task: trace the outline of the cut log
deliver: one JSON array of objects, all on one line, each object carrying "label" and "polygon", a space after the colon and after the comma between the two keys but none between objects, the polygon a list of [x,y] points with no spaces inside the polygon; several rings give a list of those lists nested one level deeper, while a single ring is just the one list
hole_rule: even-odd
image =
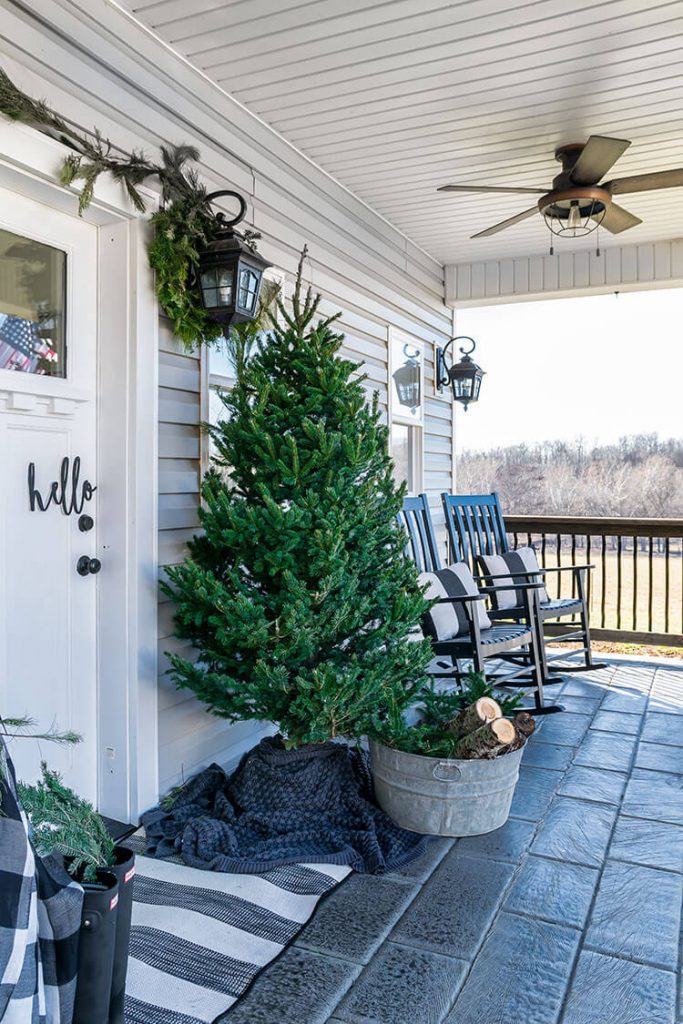
[{"label": "cut log", "polygon": [[453,757],[459,759],[493,758],[505,748],[514,742],[517,736],[517,731],[512,721],[504,718],[499,718],[486,723],[473,732],[462,737],[455,746]]},{"label": "cut log", "polygon": [[500,718],[502,714],[501,709],[496,701],[488,697],[481,697],[474,703],[463,709],[447,726],[448,731],[461,738],[480,728],[483,724]]},{"label": "cut log", "polygon": [[531,714],[525,711],[516,713],[514,720],[514,724],[522,735],[526,738],[530,737],[534,732],[536,725],[535,720]]},{"label": "cut log", "polygon": [[533,733],[535,729],[535,719],[527,712],[520,712],[515,715],[513,724],[515,728],[516,734],[515,740],[511,743],[509,749],[510,751],[517,750],[524,746],[527,740]]}]

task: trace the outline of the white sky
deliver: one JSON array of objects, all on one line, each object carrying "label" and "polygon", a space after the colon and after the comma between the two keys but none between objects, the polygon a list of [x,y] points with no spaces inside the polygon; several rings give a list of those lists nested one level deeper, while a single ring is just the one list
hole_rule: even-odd
[{"label": "white sky", "polygon": [[627,434],[656,432],[662,438],[683,436],[683,289],[657,290],[463,309],[457,312],[457,333],[470,335],[478,342],[474,359],[487,371],[482,383],[480,401],[466,411],[456,406],[456,443],[458,451],[490,448],[517,443],[583,437],[588,442],[611,442]]}]

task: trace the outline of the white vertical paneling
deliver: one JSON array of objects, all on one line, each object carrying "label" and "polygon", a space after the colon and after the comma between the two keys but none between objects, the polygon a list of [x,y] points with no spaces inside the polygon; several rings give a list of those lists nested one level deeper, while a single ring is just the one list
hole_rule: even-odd
[{"label": "white vertical paneling", "polygon": [[666,242],[659,242],[654,244],[654,259],[655,279],[659,281],[665,281],[674,276],[672,265],[672,249],[670,244]]},{"label": "white vertical paneling", "polygon": [[543,271],[544,291],[554,291],[559,289],[559,257],[546,255],[543,259]]},{"label": "white vertical paneling", "polygon": [[514,290],[515,269],[513,260],[501,260],[499,266],[499,290],[501,294],[512,294]]},{"label": "white vertical paneling", "polygon": [[480,263],[471,265],[471,299],[480,299],[484,298],[486,293],[485,282],[485,265]]},{"label": "white vertical paneling", "polygon": [[516,293],[521,295],[528,294],[540,293],[544,291],[544,259],[541,255],[529,258],[529,268],[528,283],[526,288],[520,288]]},{"label": "white vertical paneling", "polygon": [[485,263],[485,292],[486,296],[499,294],[501,290],[501,284],[499,272],[499,264],[495,261]]},{"label": "white vertical paneling", "polygon": [[644,244],[637,247],[637,279],[642,283],[655,281],[654,247],[651,245]]},{"label": "white vertical paneling", "polygon": [[528,291],[530,286],[531,261],[525,258],[518,258],[513,261],[513,278],[512,285],[508,292],[522,294]]},{"label": "white vertical paneling", "polygon": [[[596,293],[627,288],[675,287],[683,285],[683,239],[602,249],[599,256],[594,250],[563,251],[553,255],[522,257],[513,260],[503,259],[499,261],[496,275],[490,264],[473,263],[447,266],[445,270],[446,302],[454,308],[494,303]],[[466,287],[470,280],[476,281],[476,287]],[[491,290],[497,276],[498,290]]]},{"label": "white vertical paneling", "polygon": [[626,246],[621,249],[621,264],[620,283],[625,284],[633,283],[638,281],[638,251],[636,246]]},{"label": "white vertical paneling", "polygon": [[557,257],[557,279],[559,290],[568,290],[574,287],[574,262],[573,255],[569,253],[563,252]]},{"label": "white vertical paneling", "polygon": [[573,265],[573,275],[572,287],[576,289],[583,289],[589,286],[590,282],[590,251],[581,251],[576,253],[572,261]]},{"label": "white vertical paneling", "polygon": [[604,254],[605,270],[605,281],[607,285],[617,286],[622,283],[621,268],[621,249],[607,249]]},{"label": "white vertical paneling", "polygon": [[589,255],[590,262],[589,265],[589,288],[601,289],[604,288],[606,279],[605,272],[605,261],[604,252],[599,255],[592,251]]}]

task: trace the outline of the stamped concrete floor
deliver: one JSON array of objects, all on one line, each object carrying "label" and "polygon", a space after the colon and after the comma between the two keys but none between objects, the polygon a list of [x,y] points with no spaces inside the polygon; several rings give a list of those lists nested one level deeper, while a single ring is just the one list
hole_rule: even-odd
[{"label": "stamped concrete floor", "polygon": [[577,674],[552,687],[566,711],[543,720],[526,749],[509,822],[497,832],[468,840],[434,840],[422,860],[382,878],[354,874],[323,902],[293,945],[259,977],[249,994],[226,1015],[226,1024],[573,1024],[676,1024],[683,1021],[683,1004],[678,977],[683,870],[683,662],[611,660],[607,668],[592,674]]}]

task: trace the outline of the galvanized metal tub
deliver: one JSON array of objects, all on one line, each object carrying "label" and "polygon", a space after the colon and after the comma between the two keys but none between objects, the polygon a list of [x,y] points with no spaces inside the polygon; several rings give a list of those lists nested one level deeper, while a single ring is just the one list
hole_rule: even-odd
[{"label": "galvanized metal tub", "polygon": [[407,753],[389,748],[375,741],[369,741],[376,798],[380,806],[397,824],[410,831],[452,837],[461,837],[483,834],[499,828],[507,821],[519,771],[522,749],[507,753],[490,760],[470,760],[440,759]]}]

